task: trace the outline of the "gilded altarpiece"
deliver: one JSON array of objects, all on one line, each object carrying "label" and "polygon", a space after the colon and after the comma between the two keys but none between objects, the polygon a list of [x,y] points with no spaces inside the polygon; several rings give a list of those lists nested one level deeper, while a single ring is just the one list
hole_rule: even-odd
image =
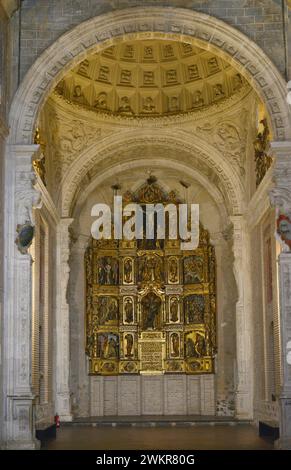
[{"label": "gilded altarpiece", "polygon": [[[216,270],[214,249],[209,240],[209,233],[200,225],[200,239],[198,248],[193,251],[180,250],[180,240],[135,240],[131,241],[117,240],[91,240],[85,254],[86,290],[86,352],[89,357],[89,374],[94,375],[183,373],[191,374],[214,373],[214,356],[216,352]],[[180,204],[175,192],[165,193],[158,184],[146,182],[136,193],[127,192],[123,197],[123,203],[136,202],[142,205],[147,203]]]}]

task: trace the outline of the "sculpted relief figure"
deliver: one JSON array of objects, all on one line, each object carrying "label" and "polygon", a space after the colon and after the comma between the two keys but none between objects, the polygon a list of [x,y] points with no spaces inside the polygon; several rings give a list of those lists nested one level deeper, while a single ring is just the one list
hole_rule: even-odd
[{"label": "sculpted relief figure", "polygon": [[133,263],[131,258],[127,258],[124,262],[124,282],[128,284],[132,283],[133,281],[133,272],[132,274],[133,267]]},{"label": "sculpted relief figure", "polygon": [[133,335],[128,333],[128,334],[125,335],[126,347],[126,357],[129,358],[133,356]]},{"label": "sculpted relief figure", "polygon": [[130,104],[130,100],[128,96],[123,96],[120,101],[120,105],[118,109],[118,112],[122,114],[133,114],[132,108],[131,108]]},{"label": "sculpted relief figure", "polygon": [[154,102],[152,98],[148,96],[144,99],[143,108],[143,112],[150,113],[155,111],[155,106]]},{"label": "sculpted relief figure", "polygon": [[184,260],[184,282],[187,284],[196,283],[194,284],[203,282],[203,257],[194,255],[192,256],[186,257]]},{"label": "sculpted relief figure", "polygon": [[110,359],[118,358],[119,354],[119,348],[118,335],[111,333],[103,333],[98,335],[99,356],[102,358],[106,359]]},{"label": "sculpted relief figure", "polygon": [[150,329],[154,329],[157,327],[158,319],[159,314],[160,316],[161,304],[161,299],[153,293],[150,293],[142,299],[142,308],[143,326],[145,330]]},{"label": "sculpted relief figure", "polygon": [[175,283],[178,282],[178,263],[177,259],[173,258],[170,258],[169,263],[169,280],[171,283]]},{"label": "sculpted relief figure", "polygon": [[204,100],[202,96],[202,92],[199,90],[197,90],[193,96],[193,100],[192,104],[193,108],[198,108],[203,106],[204,104]]},{"label": "sculpted relief figure", "polygon": [[179,305],[178,298],[176,297],[172,297],[170,301],[170,321],[173,322],[177,322],[179,318],[178,317],[178,311]]},{"label": "sculpted relief figure", "polygon": [[173,333],[171,336],[172,355],[174,357],[178,357],[180,353],[180,345],[179,334],[177,333]]},{"label": "sculpted relief figure", "polygon": [[126,298],[124,308],[125,318],[125,322],[128,323],[132,323],[134,319],[133,310],[133,302],[131,298]]},{"label": "sculpted relief figure", "polygon": [[98,259],[98,280],[99,284],[104,285],[116,285],[118,282],[118,259],[110,257],[103,257]]},{"label": "sculpted relief figure", "polygon": [[95,108],[101,110],[107,110],[107,93],[103,92],[100,92],[97,97],[94,106]]},{"label": "sculpted relief figure", "polygon": [[217,147],[220,152],[232,160],[234,164],[238,167],[242,176],[244,175],[245,171],[243,166],[245,157],[245,145],[244,141],[241,137],[240,133],[235,125],[227,122],[218,122],[214,125],[208,122],[203,125],[197,127],[197,131],[210,138],[213,145]]}]

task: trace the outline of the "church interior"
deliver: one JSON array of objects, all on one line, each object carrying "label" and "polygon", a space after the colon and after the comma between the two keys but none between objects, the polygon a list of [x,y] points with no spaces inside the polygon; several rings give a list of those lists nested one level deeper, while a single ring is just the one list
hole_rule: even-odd
[{"label": "church interior", "polygon": [[[195,445],[201,448],[291,448],[291,113],[287,98],[288,50],[283,51],[281,15],[285,13],[287,42],[290,35],[288,3],[268,0],[260,2],[230,2],[230,10],[239,7],[255,19],[243,27],[211,11],[226,2],[205,1],[205,12],[195,6],[199,2],[96,2],[110,5],[83,18],[83,2],[24,1],[0,1],[0,79],[1,233],[0,320],[1,340],[0,383],[1,445],[3,449],[38,449],[44,432],[60,420],[59,437],[46,448],[70,448],[70,440],[84,449],[96,431],[103,446],[126,449],[144,445],[186,448]],[[114,196],[122,196],[124,204],[199,204],[199,244],[195,250],[181,250],[180,239],[96,240],[91,236],[92,208],[98,202],[113,208]],[[274,49],[253,36],[251,24],[263,24],[266,36],[273,23],[281,25],[279,40],[274,36]],[[52,26],[57,17],[66,19],[66,25]],[[260,439],[263,435],[273,436],[271,443]],[[37,48],[32,42],[41,39]]]}]

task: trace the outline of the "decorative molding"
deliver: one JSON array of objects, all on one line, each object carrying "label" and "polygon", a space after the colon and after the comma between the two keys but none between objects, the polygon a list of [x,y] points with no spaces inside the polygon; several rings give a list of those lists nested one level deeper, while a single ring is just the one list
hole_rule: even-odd
[{"label": "decorative molding", "polygon": [[118,115],[99,112],[97,113],[90,108],[86,108],[75,102],[71,102],[53,91],[48,100],[53,103],[53,107],[57,106],[67,114],[71,114],[73,119],[82,116],[87,117],[92,123],[92,120],[99,122],[125,127],[153,127],[173,126],[190,123],[196,121],[200,121],[204,118],[214,117],[217,114],[225,113],[233,109],[239,105],[253,94],[253,90],[247,86],[243,86],[236,94],[217,102],[213,103],[209,106],[185,113],[177,113],[172,115],[154,116],[148,116],[145,118],[136,116]]},{"label": "decorative molding", "polygon": [[[150,144],[165,149],[170,153],[175,147],[180,153],[184,152],[189,155],[187,163],[190,171],[192,166],[202,174],[206,175],[215,186],[220,188],[223,193],[225,201],[230,201],[226,204],[233,213],[241,213],[244,207],[244,189],[238,176],[224,160],[222,156],[215,148],[210,146],[196,136],[191,136],[183,131],[177,130],[174,137],[172,131],[165,131],[162,136],[159,130],[152,131],[150,137],[146,129],[139,133],[139,137],[134,137],[131,132],[127,131],[116,135],[97,143],[99,145],[93,144],[74,161],[65,175],[60,186],[62,188],[61,195],[58,205],[61,209],[63,215],[69,215],[76,196],[80,188],[82,181],[89,177],[89,181],[93,180],[94,170],[94,165],[99,174],[102,170],[102,166],[112,167],[117,159],[120,166],[120,150],[124,144],[128,152],[131,150],[137,149],[141,146]],[[138,156],[131,156],[132,163]]]},{"label": "decorative molding", "polygon": [[108,116],[127,117],[127,120],[155,118],[180,115],[191,112],[194,114],[204,108],[209,108],[224,102],[230,97],[235,95],[244,88],[244,94],[250,91],[251,87],[235,69],[211,51],[195,47],[188,43],[157,39],[153,41],[143,40],[133,41],[129,38],[125,44],[121,42],[106,49],[100,54],[89,54],[87,58],[69,72],[59,83],[55,89],[56,93],[64,98],[67,102]]}]

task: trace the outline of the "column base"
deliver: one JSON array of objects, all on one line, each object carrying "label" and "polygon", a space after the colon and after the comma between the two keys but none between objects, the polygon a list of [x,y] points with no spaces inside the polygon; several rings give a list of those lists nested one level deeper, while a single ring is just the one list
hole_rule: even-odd
[{"label": "column base", "polygon": [[1,449],[4,450],[36,450],[40,449],[41,443],[40,441],[36,439],[32,439],[31,441],[27,441],[15,440],[8,441],[1,444]]},{"label": "column base", "polygon": [[235,415],[237,419],[246,420],[252,420],[253,418],[253,411],[250,405],[252,402],[249,391],[237,391],[236,394],[236,410]]},{"label": "column base", "polygon": [[274,442],[274,448],[278,450],[291,450],[291,437],[286,438],[282,437],[283,438],[280,438]]}]

